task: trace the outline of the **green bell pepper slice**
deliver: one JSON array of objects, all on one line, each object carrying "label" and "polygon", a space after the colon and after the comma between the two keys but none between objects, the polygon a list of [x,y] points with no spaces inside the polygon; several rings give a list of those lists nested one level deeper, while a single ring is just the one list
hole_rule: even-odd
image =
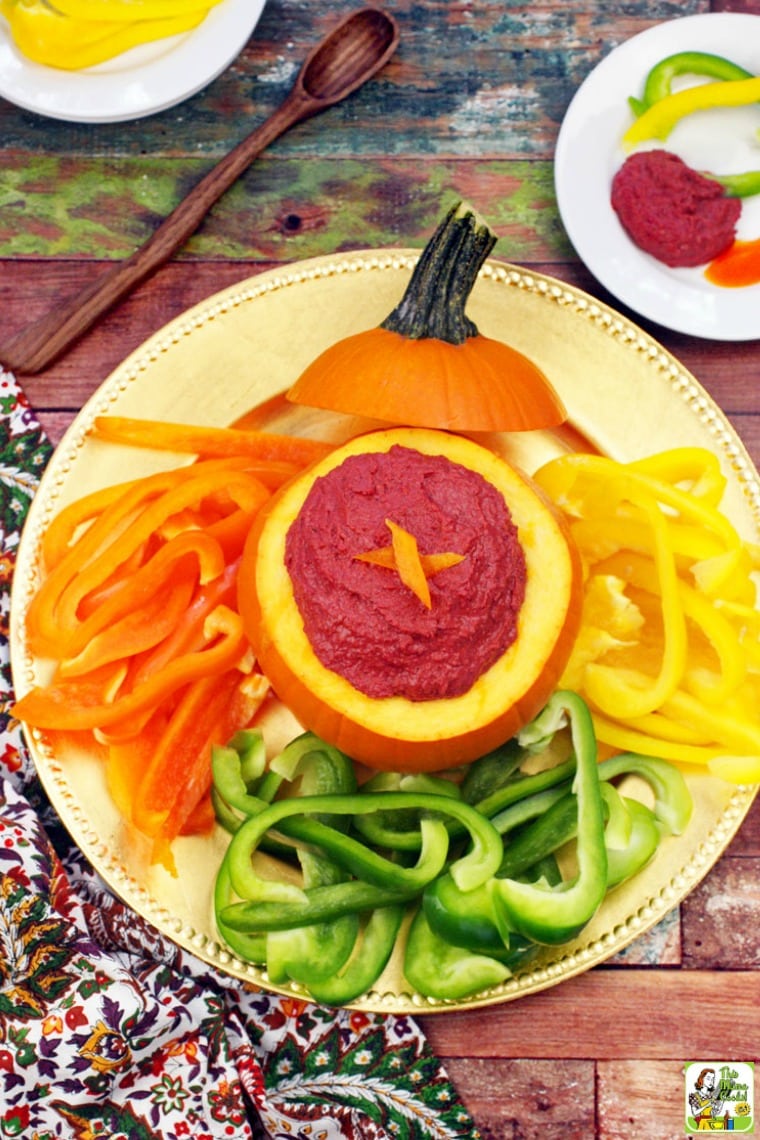
[{"label": "green bell pepper slice", "polygon": [[[333,977],[346,963],[351,955],[358,937],[360,925],[358,913],[352,912],[318,923],[309,923],[284,931],[269,932],[266,941],[266,956],[267,972],[271,981],[277,985],[292,980],[310,986],[315,982]],[[345,872],[323,855],[308,851],[299,851],[304,888],[344,884],[346,880]]]},{"label": "green bell pepper slice", "polygon": [[547,707],[547,716],[552,717],[559,709],[567,715],[577,766],[573,789],[577,798],[577,872],[573,878],[553,887],[546,882],[526,883],[513,878],[496,878],[490,883],[496,918],[502,932],[515,931],[540,943],[555,944],[570,940],[578,934],[593,916],[604,897],[607,887],[607,860],[604,837],[605,816],[597,763],[596,740],[590,712],[584,701],[576,694],[568,691],[559,691],[553,695]]},{"label": "green bell pepper slice", "polygon": [[[420,812],[410,809],[391,811],[378,811],[370,815],[357,816],[353,821],[353,827],[368,844],[393,851],[419,851],[422,841],[420,829]],[[362,785],[361,793],[397,791],[427,792],[460,799],[460,788],[450,780],[428,774],[405,775],[401,773],[382,772],[375,775]]]},{"label": "green bell pepper slice", "polygon": [[617,795],[620,801],[620,809],[627,818],[627,835],[624,842],[619,842],[615,836],[609,834],[609,825],[605,833],[605,843],[607,854],[607,881],[609,890],[638,873],[653,857],[660,843],[661,833],[654,812],[637,800],[621,796],[609,785],[601,785],[606,796]]},{"label": "green bell pepper slice", "polygon": [[[461,891],[449,874],[443,874],[426,888],[422,897],[422,903],[428,923],[435,934],[453,945],[491,956],[513,969],[535,953],[538,947],[536,943],[514,932],[505,937],[496,920],[489,882],[471,891]],[[532,881],[542,877],[552,884],[560,883],[561,879],[556,860],[549,855],[530,868],[524,877]]]},{"label": "green bell pepper slice", "polygon": [[277,930],[286,930],[334,919],[346,914],[362,913],[408,901],[419,896],[419,891],[412,888],[381,887],[358,880],[348,880],[341,883],[311,888],[302,892],[303,899],[285,901],[271,900],[252,901],[248,900],[226,901],[216,915],[225,928],[239,933],[255,935]]},{"label": "green bell pepper slice", "polygon": [[[291,742],[272,762],[267,773],[263,738],[257,733],[236,735],[231,742],[231,750],[239,756],[238,784],[232,789],[231,765],[224,765],[218,776],[230,777],[227,784],[221,782],[220,791],[230,794],[231,804],[241,812],[257,814],[262,808],[262,786],[266,796],[276,794],[285,779],[306,795],[322,793],[343,794],[356,791],[355,769],[348,758],[310,733],[305,733]],[[308,986],[334,977],[350,958],[358,938],[360,927],[359,914],[351,912],[316,923],[310,923],[283,931],[270,932],[266,938],[266,965],[270,980],[277,985],[293,980]],[[342,885],[346,879],[346,871],[324,851],[301,846],[297,850],[304,889]],[[256,787],[256,797],[240,792],[252,784]],[[318,819],[308,821],[314,827],[324,827]],[[339,820],[341,826],[348,821]]]},{"label": "green bell pepper slice", "polygon": [[[243,899],[305,902],[304,891],[296,885],[262,878],[253,865],[252,856],[267,831],[280,827],[293,816],[319,815],[358,816],[379,810],[412,808],[431,814],[420,822],[423,840],[417,864],[412,868],[401,867],[348,836],[335,833],[329,852],[331,857],[380,886],[396,887],[409,886],[420,890],[444,868],[449,848],[449,835],[441,816],[450,815],[470,833],[471,848],[451,865],[451,873],[459,884],[467,888],[477,886],[486,881],[498,868],[503,852],[501,838],[489,821],[468,805],[448,797],[425,793],[384,793],[308,796],[278,801],[246,820],[232,837],[228,851],[230,876],[234,890]],[[327,829],[316,820],[312,833],[324,836]]]},{"label": "green bell pepper slice", "polygon": [[345,1005],[370,989],[381,975],[392,954],[405,912],[403,903],[375,909],[370,915],[354,947],[352,956],[333,976],[324,979],[312,978],[309,983],[309,991],[316,1001],[329,1005]]},{"label": "green bell pepper slice", "polygon": [[718,80],[727,81],[752,78],[752,72],[721,56],[707,52],[686,50],[669,55],[661,60],[651,68],[645,79],[642,98],[630,97],[629,103],[636,116],[640,115],[655,103],[671,95],[673,80],[682,75],[690,75]]},{"label": "green bell pepper slice", "polygon": [[455,946],[436,935],[429,924],[423,909],[419,908],[409,928],[404,957],[404,975],[411,986],[423,996],[443,1000],[457,1000],[491,988],[511,976],[509,967],[495,958]]},{"label": "green bell pepper slice", "polygon": [[615,755],[600,762],[598,766],[600,780],[608,781],[627,775],[638,776],[648,784],[654,794],[654,814],[664,834],[681,835],[687,827],[693,811],[693,801],[682,772],[673,764],[659,758],[629,752]]}]

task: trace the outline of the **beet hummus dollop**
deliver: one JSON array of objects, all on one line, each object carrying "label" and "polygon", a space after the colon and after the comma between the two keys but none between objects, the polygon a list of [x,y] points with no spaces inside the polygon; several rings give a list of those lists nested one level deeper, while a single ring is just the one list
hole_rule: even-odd
[{"label": "beet hummus dollop", "polygon": [[670,267],[696,267],[713,259],[733,242],[741,207],[740,199],[728,197],[719,183],[696,172],[675,154],[659,149],[635,153],[628,157],[613,179],[611,201],[623,227],[638,247]]},{"label": "beet hummus dollop", "polygon": [[[315,482],[287,535],[285,561],[306,634],[319,660],[368,696],[379,699],[396,696],[421,701],[462,695],[509,647],[517,635],[517,621],[525,592],[527,564],[504,497],[481,475],[440,455],[429,455],[395,444],[389,451],[352,456]],[[430,609],[404,584],[395,569],[362,561],[356,556],[392,544],[388,518],[415,537],[420,554],[458,553],[462,559],[429,577]]]}]

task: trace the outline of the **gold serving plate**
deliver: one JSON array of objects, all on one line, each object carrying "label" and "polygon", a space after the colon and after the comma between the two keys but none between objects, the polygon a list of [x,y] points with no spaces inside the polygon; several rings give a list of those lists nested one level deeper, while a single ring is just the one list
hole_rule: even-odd
[{"label": "gold serving plate", "polygon": [[[379,324],[401,296],[419,251],[391,250],[322,257],[254,277],[209,298],[160,330],[118,367],[83,408],[53,456],[31,508],[19,551],[12,602],[11,639],[14,681],[18,695],[49,678],[50,663],[33,658],[25,641],[25,611],[40,579],[40,541],[50,521],[65,504],[96,488],[177,465],[178,457],[103,443],[91,435],[95,416],[109,414],[222,425],[235,422],[340,441],[377,423],[290,406],[281,396],[312,358],[338,338]],[[529,472],[563,450],[595,448],[619,460],[630,460],[678,445],[708,447],[720,457],[728,482],[724,509],[743,537],[760,543],[760,479],[736,432],[699,383],[664,348],[624,317],[582,292],[553,279],[493,260],[484,265],[467,309],[482,333],[508,342],[535,360],[553,382],[569,411],[570,423],[559,430],[487,437],[487,442]],[[264,970],[240,961],[219,941],[213,917],[212,887],[228,836],[220,829],[208,838],[182,838],[174,843],[178,877],[148,863],[107,793],[101,761],[94,750],[56,747],[51,735],[36,731],[28,737],[39,775],[56,810],[85,856],[116,893],[163,934],[213,968],[265,990],[305,998],[302,986],[272,986]],[[685,836],[664,839],[650,866],[611,894],[577,941],[548,950],[504,983],[462,1001],[430,1000],[410,991],[402,973],[401,945],[375,988],[352,1004],[352,1008],[388,1013],[426,1013],[491,1005],[550,987],[607,959],[651,927],[696,886],[725,849],[747,813],[757,788],[731,786],[695,768],[686,773],[696,809]],[[300,729],[282,707],[264,728],[272,752]]]}]

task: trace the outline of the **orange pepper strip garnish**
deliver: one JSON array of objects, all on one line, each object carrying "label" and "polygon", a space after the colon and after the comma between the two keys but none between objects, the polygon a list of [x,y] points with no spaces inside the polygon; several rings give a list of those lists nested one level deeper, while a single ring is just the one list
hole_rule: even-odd
[{"label": "orange pepper strip garnish", "polygon": [[384,520],[391,533],[392,545],[369,551],[355,556],[358,560],[396,570],[403,584],[413,592],[426,608],[431,609],[431,599],[428,578],[445,569],[463,560],[464,555],[452,552],[447,552],[424,555],[420,553],[416,539],[412,534],[390,519]]},{"label": "orange pepper strip garnish", "polygon": [[384,520],[391,533],[393,553],[397,569],[401,580],[418,598],[427,609],[431,609],[431,600],[428,582],[421,561],[417,542],[415,537],[411,533],[389,519]]}]

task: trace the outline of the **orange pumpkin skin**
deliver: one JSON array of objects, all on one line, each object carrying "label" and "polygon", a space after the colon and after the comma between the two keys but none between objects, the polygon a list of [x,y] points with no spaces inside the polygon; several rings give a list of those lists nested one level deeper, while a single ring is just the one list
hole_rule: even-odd
[{"label": "orange pumpkin skin", "polygon": [[[579,630],[581,606],[581,573],[579,559],[563,521],[540,490],[493,452],[464,437],[415,427],[389,429],[354,438],[288,484],[265,506],[248,538],[239,572],[238,605],[252,647],[275,692],[302,725],[355,759],[375,769],[409,772],[435,771],[470,762],[509,739],[539,712],[557,685]],[[285,562],[285,539],[315,479],[333,469],[350,455],[391,449],[395,445],[441,456],[476,471],[501,491],[516,525],[527,568],[525,596],[518,619],[518,635],[507,651],[461,696],[414,702],[403,697],[373,698],[365,695],[341,676],[321,664],[305,634]]]},{"label": "orange pumpkin skin", "polygon": [[431,337],[413,340],[380,327],[350,336],[328,348],[307,367],[286,395],[291,402],[407,425],[454,431],[521,431],[558,426],[568,418],[564,405],[539,368],[528,358],[512,347],[478,333],[459,346]]}]

